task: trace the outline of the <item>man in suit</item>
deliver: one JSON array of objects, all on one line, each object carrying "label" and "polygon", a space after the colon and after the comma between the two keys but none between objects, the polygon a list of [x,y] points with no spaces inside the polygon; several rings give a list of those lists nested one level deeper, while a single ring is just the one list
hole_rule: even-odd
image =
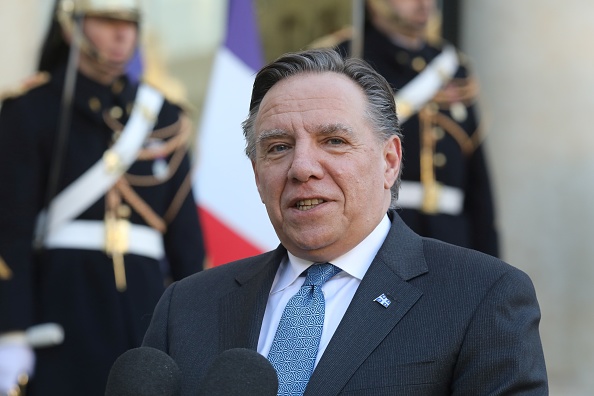
[{"label": "man in suit", "polygon": [[[504,394],[547,395],[547,378],[538,327],[541,314],[529,276],[492,256],[417,235],[404,224],[395,211],[402,162],[401,139],[393,94],[386,80],[358,58],[345,60],[334,50],[312,50],[283,56],[263,69],[256,75],[248,119],[243,123],[247,154],[252,162],[257,188],[281,243],[276,250],[199,273],[173,284],[160,300],[142,344],[164,350],[177,362],[183,374],[182,395],[195,392],[213,359],[228,348],[253,348],[270,360],[279,375],[279,395],[463,395]],[[311,274],[325,273],[330,268],[326,283],[316,282]]]}]

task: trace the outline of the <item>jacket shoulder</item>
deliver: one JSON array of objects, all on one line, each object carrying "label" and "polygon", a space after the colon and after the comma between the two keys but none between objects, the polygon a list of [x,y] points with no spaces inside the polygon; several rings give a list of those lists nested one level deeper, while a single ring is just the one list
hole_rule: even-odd
[{"label": "jacket shoulder", "polygon": [[424,252],[430,271],[436,271],[443,272],[445,276],[460,276],[471,279],[482,279],[485,283],[490,283],[505,275],[509,275],[523,277],[527,276],[523,271],[500,259],[482,252],[468,248],[458,246],[434,239],[422,237]]},{"label": "jacket shoulder", "polygon": [[46,72],[39,72],[23,80],[19,85],[12,88],[9,88],[2,92],[0,92],[0,102],[2,102],[20,97],[38,88],[46,85],[50,82],[51,78],[50,74]]},{"label": "jacket shoulder", "polygon": [[274,265],[271,263],[279,263],[286,251],[282,248],[258,255],[242,259],[205,270],[189,276],[177,282],[178,284],[178,289],[190,289],[194,288],[198,285],[212,285],[216,284],[218,289],[225,285],[236,285],[236,281],[242,283],[246,282],[263,271],[269,270]]},{"label": "jacket shoulder", "polygon": [[343,28],[329,34],[323,36],[316,39],[307,46],[308,49],[313,49],[334,48],[343,45],[343,46],[353,38],[353,30],[351,26],[348,26]]}]

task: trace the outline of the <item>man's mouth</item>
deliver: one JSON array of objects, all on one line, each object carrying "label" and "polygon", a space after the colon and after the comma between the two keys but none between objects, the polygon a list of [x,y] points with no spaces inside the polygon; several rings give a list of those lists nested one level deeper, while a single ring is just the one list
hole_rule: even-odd
[{"label": "man's mouth", "polygon": [[304,199],[306,200],[301,200],[296,203],[296,208],[301,211],[306,211],[311,209],[315,207],[320,204],[326,202],[322,199]]}]

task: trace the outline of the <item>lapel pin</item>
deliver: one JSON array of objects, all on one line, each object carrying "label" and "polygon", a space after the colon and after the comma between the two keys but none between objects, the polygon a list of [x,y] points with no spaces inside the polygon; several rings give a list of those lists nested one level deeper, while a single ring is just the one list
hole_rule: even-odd
[{"label": "lapel pin", "polygon": [[384,294],[382,294],[373,300],[376,302],[377,302],[386,308],[390,307],[388,306],[393,302]]}]

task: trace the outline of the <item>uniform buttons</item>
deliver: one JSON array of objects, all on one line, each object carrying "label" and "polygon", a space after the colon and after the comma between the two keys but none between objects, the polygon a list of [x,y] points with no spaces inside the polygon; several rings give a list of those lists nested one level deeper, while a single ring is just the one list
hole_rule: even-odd
[{"label": "uniform buttons", "polygon": [[420,57],[415,57],[412,61],[412,68],[417,72],[421,72],[426,66],[426,62],[423,58],[419,56]]},{"label": "uniform buttons", "polygon": [[91,97],[89,100],[89,104],[88,102],[90,109],[94,112],[99,112],[101,109],[101,104],[100,100],[96,97]]},{"label": "uniform buttons", "polygon": [[466,107],[463,103],[459,102],[455,102],[451,104],[450,108],[450,112],[454,120],[460,123],[465,121],[468,117],[468,113]]},{"label": "uniform buttons", "polygon": [[119,205],[117,209],[117,216],[120,218],[126,219],[130,217],[131,213],[131,207],[125,204],[121,204],[123,205]]},{"label": "uniform buttons", "polygon": [[440,140],[444,138],[445,134],[444,128],[437,126],[433,128],[433,133],[436,140]]},{"label": "uniform buttons", "polygon": [[443,167],[446,165],[447,161],[447,160],[446,156],[442,153],[436,153],[434,156],[434,165],[437,167]]},{"label": "uniform buttons", "polygon": [[109,114],[112,118],[117,119],[121,118],[123,114],[123,112],[122,108],[118,106],[115,106],[110,109]]},{"label": "uniform buttons", "polygon": [[122,163],[120,156],[116,152],[112,150],[108,150],[103,154],[103,158],[105,169],[108,173],[114,174],[121,169]]}]

